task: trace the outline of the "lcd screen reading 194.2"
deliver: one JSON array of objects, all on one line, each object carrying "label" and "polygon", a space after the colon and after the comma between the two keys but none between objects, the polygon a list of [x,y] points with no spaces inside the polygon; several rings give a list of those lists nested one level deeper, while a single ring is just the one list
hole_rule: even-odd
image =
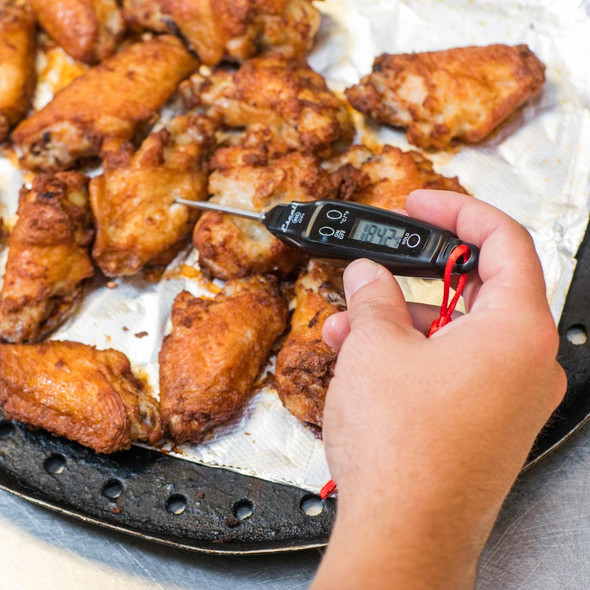
[{"label": "lcd screen reading 194.2", "polygon": [[351,238],[359,241],[383,246],[394,249],[398,248],[405,233],[405,228],[378,223],[368,220],[360,219],[357,224],[353,234]]}]

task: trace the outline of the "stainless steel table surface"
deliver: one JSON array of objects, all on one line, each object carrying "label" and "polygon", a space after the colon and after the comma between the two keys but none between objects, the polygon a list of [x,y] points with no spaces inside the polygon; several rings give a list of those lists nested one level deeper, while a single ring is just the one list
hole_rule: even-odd
[{"label": "stainless steel table surface", "polygon": [[[292,590],[308,587],[320,560],[320,551],[311,551],[265,556],[239,557],[219,557],[179,551],[108,531],[61,516],[0,491],[0,590],[86,589],[116,590],[189,589],[269,589]],[[590,424],[574,434],[567,443],[534,467],[522,474],[506,503],[482,558],[477,589],[590,589]]]}]

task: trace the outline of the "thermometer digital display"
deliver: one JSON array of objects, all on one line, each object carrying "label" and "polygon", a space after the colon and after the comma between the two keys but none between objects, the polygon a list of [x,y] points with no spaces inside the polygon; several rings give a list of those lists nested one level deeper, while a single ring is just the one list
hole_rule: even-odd
[{"label": "thermometer digital display", "polygon": [[382,245],[394,249],[398,248],[405,233],[405,228],[383,223],[379,223],[365,219],[359,219],[356,224],[351,237],[356,240],[363,242]]}]

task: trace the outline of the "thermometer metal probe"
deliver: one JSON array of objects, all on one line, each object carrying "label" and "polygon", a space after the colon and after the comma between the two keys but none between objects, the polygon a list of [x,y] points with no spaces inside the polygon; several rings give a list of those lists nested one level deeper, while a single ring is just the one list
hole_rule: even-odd
[{"label": "thermometer metal probe", "polygon": [[368,258],[388,268],[393,274],[426,278],[438,278],[443,277],[448,258],[456,246],[464,244],[470,248],[469,260],[454,263],[453,274],[465,274],[476,268],[479,254],[477,246],[463,242],[451,232],[409,217],[382,209],[356,203],[336,200],[326,200],[281,204],[263,212],[252,211],[205,201],[193,201],[177,198],[176,203],[199,209],[218,211],[250,219],[262,223],[269,232],[288,245],[299,249],[314,257],[335,260],[352,260],[360,258]]}]

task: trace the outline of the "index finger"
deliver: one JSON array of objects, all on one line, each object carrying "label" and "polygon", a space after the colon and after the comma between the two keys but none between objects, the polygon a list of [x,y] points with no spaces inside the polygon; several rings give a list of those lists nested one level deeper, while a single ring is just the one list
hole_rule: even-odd
[{"label": "index finger", "polygon": [[531,236],[525,228],[509,216],[493,206],[466,195],[448,191],[418,190],[408,196],[406,208],[410,216],[452,231],[464,241],[472,243],[480,248],[478,273],[482,283],[468,281],[465,297],[467,306],[474,309],[508,307],[513,308],[521,304],[529,306],[533,303],[547,307],[545,284],[541,265],[535,250]]}]

